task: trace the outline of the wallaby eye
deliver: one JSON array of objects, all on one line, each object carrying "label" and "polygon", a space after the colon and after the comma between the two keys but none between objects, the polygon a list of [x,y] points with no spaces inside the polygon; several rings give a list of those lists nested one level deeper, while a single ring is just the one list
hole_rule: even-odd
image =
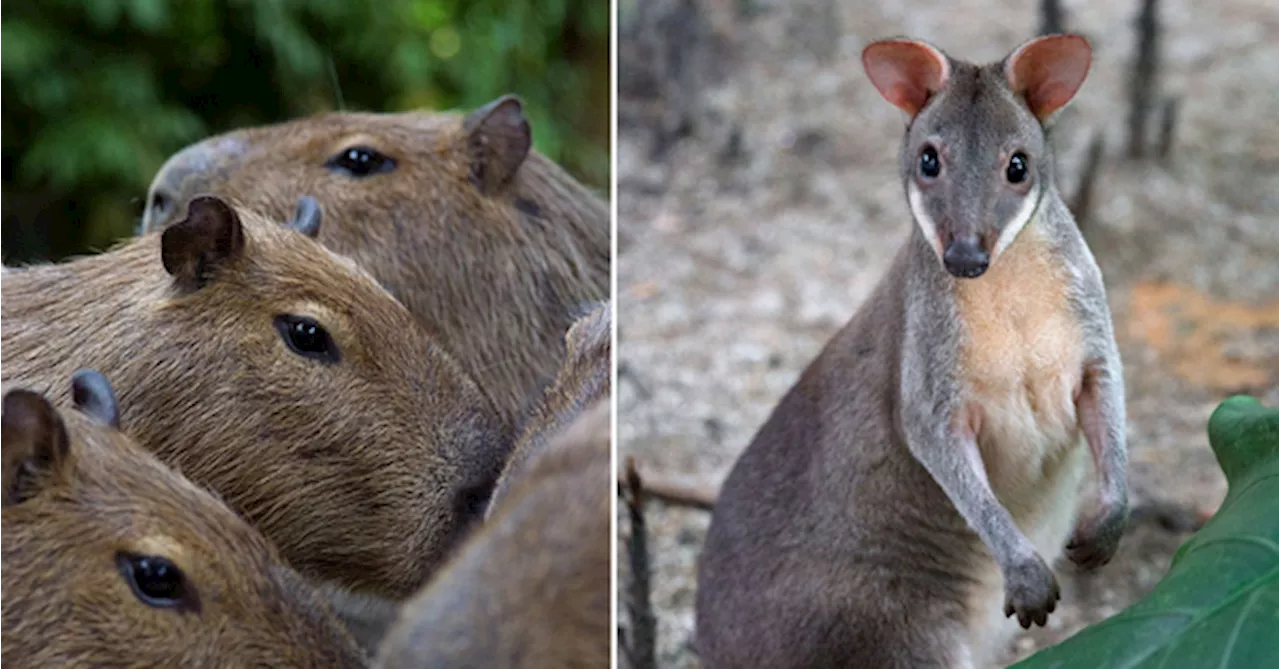
[{"label": "wallaby eye", "polygon": [[920,171],[923,176],[927,178],[936,178],[940,172],[940,165],[937,152],[932,146],[927,146],[921,154],[920,163]]},{"label": "wallaby eye", "polygon": [[331,158],[326,164],[328,168],[344,171],[351,175],[359,178],[390,171],[396,167],[395,161],[371,148],[363,146],[356,146],[345,149]]},{"label": "wallaby eye", "polygon": [[1026,180],[1028,174],[1027,165],[1027,158],[1023,152],[1015,152],[1010,160],[1006,170],[1006,176],[1009,182],[1013,184],[1021,183]]},{"label": "wallaby eye", "polygon": [[275,317],[275,326],[283,339],[290,349],[299,355],[329,364],[337,363],[340,359],[339,350],[329,334],[318,322],[308,317],[283,314]]},{"label": "wallaby eye", "polygon": [[169,559],[159,556],[150,556],[121,552],[117,554],[118,568],[138,599],[147,605],[158,608],[168,608],[180,606],[188,601],[189,588],[183,573]]}]

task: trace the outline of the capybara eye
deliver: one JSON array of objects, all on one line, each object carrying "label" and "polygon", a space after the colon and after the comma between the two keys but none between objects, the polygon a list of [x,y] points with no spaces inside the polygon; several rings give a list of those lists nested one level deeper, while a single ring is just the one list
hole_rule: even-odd
[{"label": "capybara eye", "polygon": [[345,149],[330,159],[325,165],[331,169],[337,169],[356,177],[363,177],[391,171],[395,166],[395,161],[371,148],[360,146]]},{"label": "capybara eye", "polygon": [[284,314],[276,317],[275,326],[290,349],[301,356],[327,363],[337,363],[340,359],[339,350],[329,334],[318,322],[309,317]]},{"label": "capybara eye", "polygon": [[181,571],[169,559],[159,556],[151,556],[120,552],[117,557],[119,569],[140,601],[148,605],[160,608],[177,606],[187,598],[187,586],[185,578]]},{"label": "capybara eye", "polygon": [[920,171],[923,176],[930,179],[938,176],[940,172],[940,164],[937,152],[932,146],[926,146],[921,154],[920,163]]},{"label": "capybara eye", "polygon": [[1028,172],[1027,165],[1027,158],[1025,154],[1021,152],[1015,152],[1010,160],[1006,170],[1006,175],[1009,182],[1013,184],[1017,184],[1026,180]]}]

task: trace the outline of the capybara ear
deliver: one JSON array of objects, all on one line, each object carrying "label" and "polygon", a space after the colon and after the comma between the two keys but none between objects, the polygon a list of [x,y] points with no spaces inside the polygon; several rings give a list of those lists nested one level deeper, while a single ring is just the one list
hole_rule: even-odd
[{"label": "capybara ear", "polygon": [[322,220],[322,208],[316,199],[309,195],[303,195],[298,200],[293,217],[289,223],[290,227],[310,238],[317,238]]},{"label": "capybara ear", "polygon": [[585,312],[577,314],[574,321],[570,326],[565,336],[565,342],[566,352],[592,350],[598,350],[611,344],[612,315],[611,304],[607,301],[597,301],[584,306]]},{"label": "capybara ear", "polygon": [[71,378],[73,402],[77,410],[105,425],[120,430],[120,410],[113,388],[104,375],[94,369],[82,369],[76,371]]},{"label": "capybara ear", "polygon": [[18,504],[36,494],[41,473],[53,471],[69,458],[69,441],[63,421],[55,408],[44,396],[26,389],[15,389],[5,393],[0,411],[0,439],[3,443],[3,507]]},{"label": "capybara ear", "polygon": [[1072,99],[1086,78],[1091,62],[1091,46],[1084,37],[1077,35],[1049,35],[1030,40],[1019,47],[1006,58],[1004,65],[1007,81],[1014,92],[1023,96],[1031,112],[1043,123]]},{"label": "capybara ear", "polygon": [[470,113],[463,121],[463,128],[467,136],[471,181],[486,195],[493,195],[511,180],[528,155],[532,145],[531,128],[523,112],[523,105],[519,98],[513,95],[505,95]]},{"label": "capybara ear", "polygon": [[185,289],[195,290],[207,284],[219,266],[236,257],[244,250],[244,236],[240,220],[234,209],[223,199],[209,195],[199,195],[189,201],[185,219],[164,230],[161,239],[162,262],[167,272]]}]

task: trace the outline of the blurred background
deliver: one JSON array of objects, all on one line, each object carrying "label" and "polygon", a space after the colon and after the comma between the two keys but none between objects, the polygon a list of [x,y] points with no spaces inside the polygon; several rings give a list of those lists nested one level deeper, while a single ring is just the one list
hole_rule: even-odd
[{"label": "blurred background", "polygon": [[232,128],[269,123],[332,110],[395,112],[416,109],[470,109],[510,91],[523,97],[538,148],[592,188],[608,193],[610,160],[610,8],[608,0],[190,0],[42,0],[38,2],[5,2],[0,20],[0,47],[4,263],[54,259],[105,247],[131,233],[142,211],[147,185],[167,157],[189,143]]},{"label": "blurred background", "polygon": [[[897,171],[902,115],[879,96],[862,71],[860,50],[874,39],[902,35],[926,39],[958,58],[990,63],[1042,31],[1081,31],[1094,47],[1089,79],[1053,129],[1058,181],[1104,274],[1126,373],[1132,521],[1116,560],[1093,574],[1061,567],[1062,602],[1045,627],[1022,633],[1002,659],[1009,663],[1116,612],[1150,590],[1165,573],[1174,550],[1222,501],[1226,483],[1207,441],[1206,420],[1222,398],[1242,392],[1276,406],[1280,308],[1277,286],[1280,53],[1276,0],[953,0],[946,2],[882,0],[620,0],[618,58],[618,433],[620,457],[633,456],[646,479],[713,492],[769,413],[828,339],[855,313],[913,227]],[[706,512],[654,501],[646,507],[659,668],[697,667],[693,648],[695,567],[710,516]],[[623,608],[623,637],[635,631]],[[618,525],[625,539],[631,523],[624,513]],[[618,600],[628,602],[624,570]]]}]

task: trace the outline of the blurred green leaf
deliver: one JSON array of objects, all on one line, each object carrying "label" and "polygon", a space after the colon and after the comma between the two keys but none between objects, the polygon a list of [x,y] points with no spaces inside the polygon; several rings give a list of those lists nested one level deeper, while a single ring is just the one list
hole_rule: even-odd
[{"label": "blurred green leaf", "polygon": [[5,77],[20,77],[29,76],[35,70],[46,65],[54,56],[57,50],[59,36],[44,27],[19,21],[5,20],[0,25],[0,69]]},{"label": "blurred green leaf", "polygon": [[525,99],[537,147],[593,188],[606,190],[609,166],[608,82],[609,3],[604,0],[391,0],[367,3],[344,0],[44,0],[6,5],[0,28],[0,94],[7,95],[3,116],[4,246],[9,261],[40,256],[55,259],[131,233],[150,179],[167,156],[203,136],[241,126],[264,124],[338,107],[339,98],[348,110],[471,109],[509,92]]}]

